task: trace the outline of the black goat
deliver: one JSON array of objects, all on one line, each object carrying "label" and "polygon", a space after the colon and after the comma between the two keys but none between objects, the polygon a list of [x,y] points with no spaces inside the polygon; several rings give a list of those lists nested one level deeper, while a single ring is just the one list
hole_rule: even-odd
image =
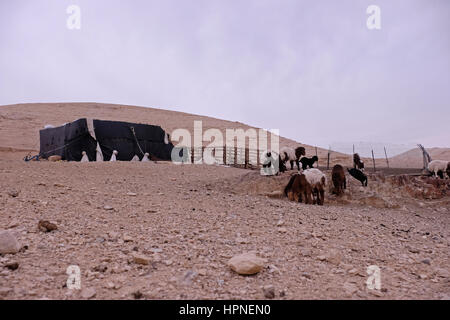
[{"label": "black goat", "polygon": [[354,167],[355,169],[359,169],[363,171],[364,171],[364,163],[360,158],[359,154],[357,153],[356,152],[353,156]]},{"label": "black goat", "polygon": [[311,158],[304,157],[300,159],[300,161],[302,164],[302,169],[305,170],[309,167],[309,168],[313,168],[314,163],[319,160],[317,156],[314,156]]},{"label": "black goat", "polygon": [[366,175],[360,170],[358,169],[353,168],[351,169],[347,169],[350,175],[361,182],[363,186],[367,186],[368,184],[368,179]]}]

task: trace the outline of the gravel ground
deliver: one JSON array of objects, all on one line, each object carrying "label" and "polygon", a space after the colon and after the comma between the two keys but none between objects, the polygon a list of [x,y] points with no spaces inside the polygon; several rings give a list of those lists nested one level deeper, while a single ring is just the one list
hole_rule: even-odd
[{"label": "gravel ground", "polygon": [[[19,253],[0,256],[0,299],[266,299],[264,287],[273,286],[276,299],[450,299],[450,209],[448,196],[439,202],[428,200],[417,202],[395,198],[401,205],[390,208],[376,208],[351,201],[339,202],[328,195],[324,206],[305,205],[265,196],[266,188],[249,186],[261,183],[257,172],[217,166],[191,165],[178,166],[168,163],[136,163],[126,162],[104,163],[31,162],[0,160],[0,230],[8,229],[15,234],[23,248]],[[267,261],[265,268],[254,276],[237,275],[227,265],[227,261],[236,254],[252,251]],[[66,287],[66,268],[75,264],[81,269],[81,290],[71,290]],[[376,264],[381,270],[381,290],[368,290],[366,268]],[[39,220],[47,220],[56,224],[59,229],[46,233],[38,230]],[[352,184],[348,192],[363,197],[368,195],[356,184]],[[290,178],[288,173],[272,179],[279,187]],[[16,261],[18,268],[12,267]]]}]

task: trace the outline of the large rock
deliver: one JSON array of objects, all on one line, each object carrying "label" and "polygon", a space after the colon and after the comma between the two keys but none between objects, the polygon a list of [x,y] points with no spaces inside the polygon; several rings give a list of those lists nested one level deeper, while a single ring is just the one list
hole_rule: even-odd
[{"label": "large rock", "polygon": [[228,262],[228,266],[234,271],[239,274],[244,275],[250,275],[255,274],[261,271],[266,261],[262,258],[258,257],[253,253],[242,253],[244,254],[237,255],[231,258]]},{"label": "large rock", "polygon": [[133,255],[133,259],[134,263],[142,265],[148,265],[150,263],[150,259],[144,255],[136,253],[134,254]]},{"label": "large rock", "polygon": [[371,197],[364,198],[360,201],[362,205],[363,204],[376,208],[387,208],[389,207],[389,203],[384,199],[380,197],[374,196],[369,196]]},{"label": "large rock", "polygon": [[267,197],[276,199],[280,199],[285,197],[284,193],[281,191],[274,191],[270,193],[267,193],[266,195]]},{"label": "large rock", "polygon": [[49,157],[48,156],[48,160],[51,162],[55,162],[63,160],[62,159],[62,157],[58,155],[53,155]]},{"label": "large rock", "polygon": [[38,223],[38,229],[43,232],[50,232],[54,230],[57,230],[57,226],[55,224],[51,223],[48,221],[44,220],[40,220]]},{"label": "large rock", "polygon": [[0,254],[6,254],[10,253],[13,254],[18,253],[21,247],[18,241],[12,232],[6,230],[4,231],[0,231]]},{"label": "large rock", "polygon": [[84,289],[83,289],[81,293],[81,298],[84,299],[90,299],[95,297],[96,296],[96,292],[95,288],[91,287],[89,287]]}]

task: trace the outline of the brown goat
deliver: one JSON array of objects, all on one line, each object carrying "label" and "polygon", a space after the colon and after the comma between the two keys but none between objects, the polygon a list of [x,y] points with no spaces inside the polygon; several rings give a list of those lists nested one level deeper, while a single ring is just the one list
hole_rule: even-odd
[{"label": "brown goat", "polygon": [[324,200],[325,188],[324,189],[326,182],[325,177],[322,177],[320,183],[316,183],[312,188],[313,200],[313,204],[322,205],[324,204]]},{"label": "brown goat", "polygon": [[332,179],[334,187],[334,193],[339,196],[340,195],[344,193],[344,189],[346,189],[346,180],[344,168],[340,165],[338,164],[333,167],[332,172]]},{"label": "brown goat", "polygon": [[303,174],[293,174],[290,179],[284,190],[284,194],[288,197],[289,200],[299,202],[303,202],[303,200],[305,204],[311,204],[313,203],[311,195],[312,191],[311,185],[308,182]]},{"label": "brown goat", "polygon": [[364,164],[363,160],[362,162],[358,153],[355,153],[353,156],[354,169],[355,168],[365,171],[364,170]]}]

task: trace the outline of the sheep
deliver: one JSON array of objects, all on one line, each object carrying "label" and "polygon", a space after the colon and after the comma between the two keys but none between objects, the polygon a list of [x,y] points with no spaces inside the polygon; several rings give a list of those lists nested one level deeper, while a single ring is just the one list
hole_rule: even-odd
[{"label": "sheep", "polygon": [[447,176],[448,178],[450,175],[450,163],[449,161],[439,160],[432,160],[428,165],[428,170],[433,173],[433,175],[437,178],[440,171],[443,173],[443,177]]},{"label": "sheep", "polygon": [[299,202],[303,202],[303,200],[305,204],[312,204],[312,197],[311,199],[312,190],[311,186],[307,180],[304,174],[295,174],[291,176],[291,177],[288,183],[284,189],[284,194],[289,200]]},{"label": "sheep", "polygon": [[361,169],[359,170],[364,171],[364,163],[360,158],[359,154],[357,153],[356,152],[353,156],[353,160],[354,168],[357,169]]},{"label": "sheep", "polygon": [[262,153],[261,157],[262,165],[264,169],[273,167],[276,168],[278,167],[279,171],[282,172],[286,171],[286,169],[285,165],[281,159],[280,155],[274,151],[270,150],[266,150]]},{"label": "sheep", "polygon": [[302,169],[305,170],[309,168],[313,168],[315,162],[318,162],[318,157],[316,156],[311,157],[313,158],[302,157],[300,160],[300,161],[302,164]]},{"label": "sheep", "polygon": [[311,186],[314,199],[313,202],[314,204],[323,205],[324,203],[324,195],[325,187],[327,182],[326,175],[318,169],[314,168],[310,169],[308,169],[303,171],[303,173]]},{"label": "sheep", "polygon": [[305,148],[303,147],[299,147],[295,149],[294,149],[290,147],[283,147],[280,151],[280,158],[284,165],[288,161],[289,161],[291,166],[291,170],[293,170],[293,166],[294,162],[296,163],[298,171],[299,170],[300,170],[299,160],[301,157],[305,155]]},{"label": "sheep", "polygon": [[364,187],[368,185],[368,179],[366,175],[360,170],[355,168],[349,169],[347,167],[347,170],[351,176],[360,181]]},{"label": "sheep", "polygon": [[344,189],[346,189],[346,180],[344,168],[340,165],[338,164],[333,167],[332,172],[332,179],[334,187],[334,193],[339,196],[340,195],[344,193]]},{"label": "sheep", "polygon": [[271,167],[273,162],[275,162],[276,154],[274,151],[269,150],[265,150],[261,155],[261,160],[263,168],[269,168]]},{"label": "sheep", "polygon": [[289,147],[283,147],[280,151],[280,157],[281,163],[282,161],[284,165],[289,161],[291,165],[291,170],[293,170],[293,164],[296,159],[295,151],[293,148]]}]

